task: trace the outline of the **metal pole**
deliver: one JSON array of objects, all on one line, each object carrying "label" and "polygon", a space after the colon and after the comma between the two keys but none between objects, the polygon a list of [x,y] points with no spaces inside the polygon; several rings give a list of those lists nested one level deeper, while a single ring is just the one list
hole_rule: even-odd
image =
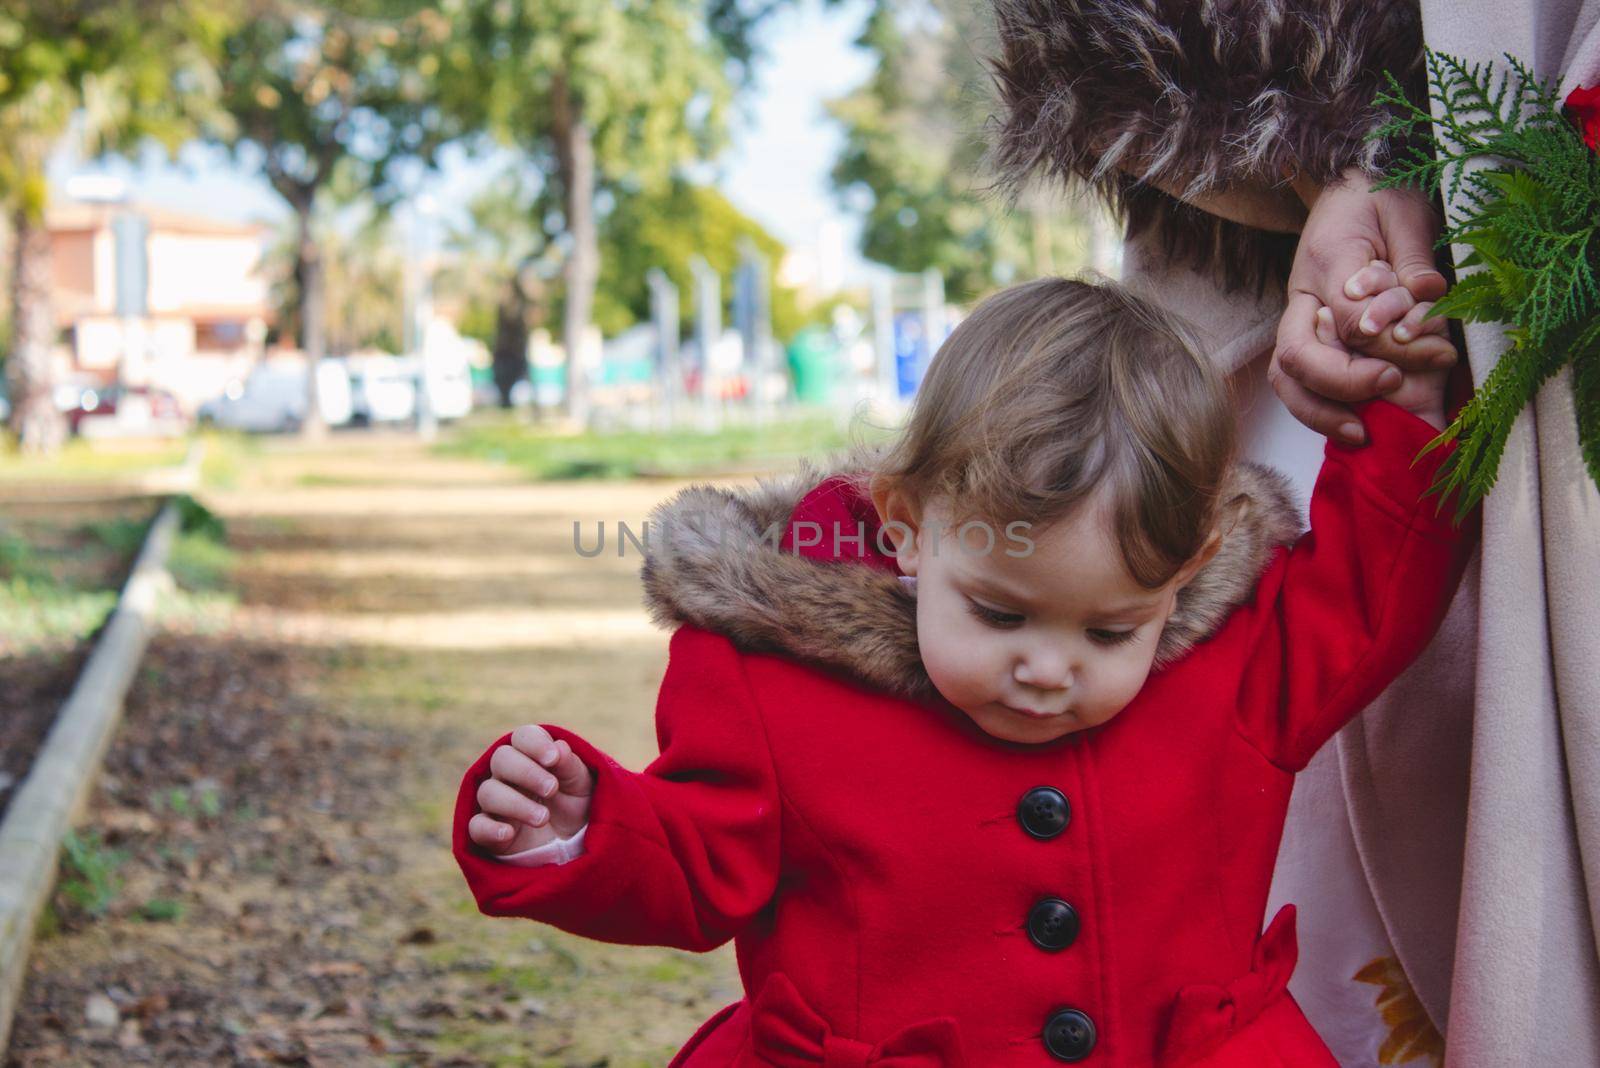
[{"label": "metal pole", "polygon": [[748,237],[741,240],[741,269],[744,273],[745,287],[746,321],[742,324],[746,342],[746,367],[753,367],[754,381],[752,389],[756,425],[764,425],[770,417],[772,399],[769,395],[769,386],[772,375],[772,339],[770,291],[766,258]]},{"label": "metal pole", "polygon": [[942,275],[937,269],[929,268],[922,273],[922,296],[926,359],[919,371],[919,379],[932,359],[943,339],[945,320],[944,287]]},{"label": "metal pole", "polygon": [[720,278],[703,258],[694,255],[689,262],[694,281],[696,317],[696,339],[700,357],[700,372],[699,381],[703,430],[716,430],[720,423],[720,406],[716,391],[716,378],[712,364],[712,354],[722,334],[721,313]]},{"label": "metal pole", "polygon": [[773,403],[772,388],[772,288],[767,275],[767,258],[751,243],[750,248],[750,280],[755,289],[752,311],[756,350],[756,425],[761,427],[771,419]]},{"label": "metal pole", "polygon": [[408,243],[410,252],[407,257],[408,355],[415,360],[416,380],[414,417],[419,436],[424,440],[432,440],[437,434],[437,421],[432,404],[428,349],[426,333],[426,319],[432,313],[424,288],[427,283],[421,264],[423,216],[433,208],[432,198],[426,192],[410,200]]},{"label": "metal pole", "polygon": [[893,276],[887,269],[873,274],[871,291],[871,309],[874,347],[876,360],[878,403],[885,418],[898,417],[901,407],[898,389],[893,328]]},{"label": "metal pole", "polygon": [[406,254],[402,263],[403,327],[401,340],[404,354],[409,355],[418,351],[417,329],[417,298],[418,274],[416,261],[418,256],[418,211],[414,197],[406,200],[405,227]]},{"label": "metal pole", "polygon": [[657,334],[657,356],[656,367],[658,410],[657,426],[661,429],[669,429],[676,425],[677,407],[676,400],[681,384],[679,361],[679,290],[660,268],[652,268],[647,273],[646,279],[651,291],[652,316]]}]

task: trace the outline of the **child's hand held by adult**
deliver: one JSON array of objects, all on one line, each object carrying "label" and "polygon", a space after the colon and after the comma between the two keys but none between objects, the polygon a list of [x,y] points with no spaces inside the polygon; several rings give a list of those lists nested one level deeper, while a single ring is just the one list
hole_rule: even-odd
[{"label": "child's hand held by adult", "polygon": [[569,838],[587,823],[594,776],[564,740],[553,739],[543,727],[531,724],[515,729],[509,744],[499,746],[490,757],[491,777],[483,781],[476,794],[481,811],[472,816],[467,828],[470,841],[496,856],[520,852],[560,838]]},{"label": "child's hand held by adult", "polygon": [[1362,336],[1384,340],[1390,348],[1405,348],[1409,359],[1400,362],[1407,366],[1420,366],[1424,359],[1431,368],[1447,368],[1457,363],[1458,355],[1449,343],[1446,320],[1431,315],[1433,300],[1419,300],[1399,281],[1399,277],[1386,261],[1375,259],[1347,279],[1343,287],[1345,296],[1355,300],[1368,300],[1358,322],[1358,330]]},{"label": "child's hand held by adult", "polygon": [[[1400,389],[1392,370],[1405,374],[1450,366],[1457,358],[1441,320],[1428,319],[1431,302],[1442,296],[1448,285],[1433,263],[1433,247],[1440,223],[1430,199],[1408,189],[1374,189],[1366,176],[1354,170],[1327,187],[1296,187],[1309,208],[1288,280],[1286,305],[1269,369],[1269,380],[1290,413],[1312,429],[1354,445],[1365,442],[1364,430],[1349,406]],[[1315,325],[1317,308],[1329,307],[1339,346],[1321,340]]]},{"label": "child's hand held by adult", "polygon": [[[1416,371],[1399,372],[1391,367],[1388,372],[1398,376],[1395,384],[1385,391],[1384,399],[1417,416],[1440,431],[1444,426],[1444,407],[1448,370]],[[1332,311],[1324,306],[1316,314],[1316,336],[1320,343],[1331,348],[1337,348],[1342,346],[1337,334]]]}]

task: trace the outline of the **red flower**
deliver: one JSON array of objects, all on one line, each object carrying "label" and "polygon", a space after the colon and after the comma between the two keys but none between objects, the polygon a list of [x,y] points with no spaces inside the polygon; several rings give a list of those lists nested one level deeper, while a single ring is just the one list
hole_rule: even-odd
[{"label": "red flower", "polygon": [[1576,88],[1567,97],[1564,102],[1569,115],[1582,132],[1586,143],[1593,150],[1600,151],[1600,86],[1592,88]]}]

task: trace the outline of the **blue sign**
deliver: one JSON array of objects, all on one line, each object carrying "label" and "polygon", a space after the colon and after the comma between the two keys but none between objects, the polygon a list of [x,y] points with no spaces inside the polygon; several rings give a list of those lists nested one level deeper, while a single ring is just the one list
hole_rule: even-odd
[{"label": "blue sign", "polygon": [[900,398],[908,398],[914,395],[931,359],[923,314],[916,311],[901,311],[894,316],[893,324],[897,393]]}]

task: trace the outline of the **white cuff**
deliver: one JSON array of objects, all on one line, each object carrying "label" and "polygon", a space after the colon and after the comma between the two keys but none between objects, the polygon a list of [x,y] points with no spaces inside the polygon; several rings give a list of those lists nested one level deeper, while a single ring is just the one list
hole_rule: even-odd
[{"label": "white cuff", "polygon": [[580,856],[585,852],[584,841],[587,828],[587,823],[569,838],[561,838],[515,853],[501,855],[496,858],[499,862],[528,867],[564,864]]}]

